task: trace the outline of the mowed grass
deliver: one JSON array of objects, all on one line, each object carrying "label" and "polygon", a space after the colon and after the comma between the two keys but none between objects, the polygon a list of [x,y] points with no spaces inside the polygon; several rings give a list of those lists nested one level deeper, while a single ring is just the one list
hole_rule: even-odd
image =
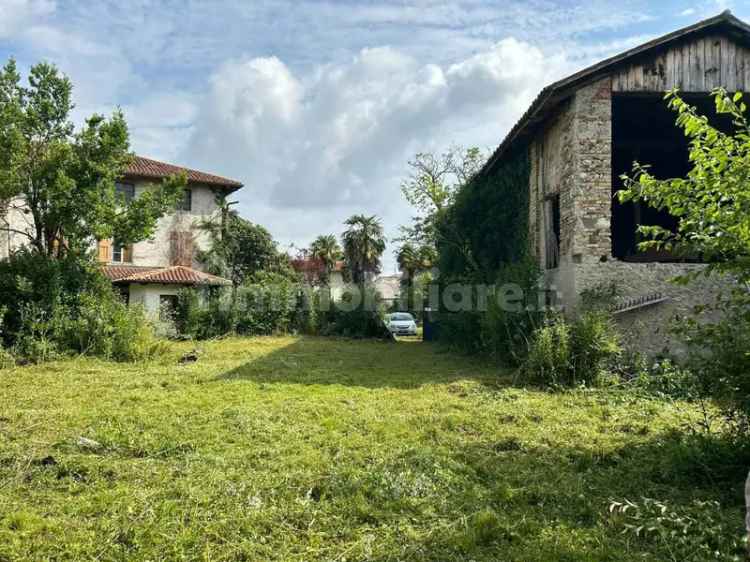
[{"label": "mowed grass", "polygon": [[0,560],[218,560],[440,561],[663,560],[663,545],[626,534],[607,509],[611,501],[648,496],[682,506],[697,498],[721,500],[726,520],[742,530],[741,490],[708,481],[697,485],[695,475],[674,462],[681,438],[674,433],[684,419],[684,407],[614,392],[550,393],[511,387],[507,376],[478,361],[442,353],[430,345],[416,342],[389,343],[313,338],[230,339],[205,344],[199,362],[179,366],[177,360],[190,344],[176,344],[170,356],[149,365],[126,365],[80,359],[0,372]]}]

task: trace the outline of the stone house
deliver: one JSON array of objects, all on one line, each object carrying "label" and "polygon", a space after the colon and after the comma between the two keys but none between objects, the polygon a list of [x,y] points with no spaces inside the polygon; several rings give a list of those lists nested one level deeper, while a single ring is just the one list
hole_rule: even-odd
[{"label": "stone house", "polygon": [[[183,199],[175,212],[160,219],[155,234],[149,239],[125,247],[112,240],[100,240],[96,251],[104,273],[121,292],[124,298],[131,304],[141,304],[151,315],[172,306],[180,289],[187,286],[219,286],[232,284],[227,280],[204,272],[197,258],[199,251],[209,249],[209,235],[200,226],[203,221],[220,220],[217,195],[227,195],[241,188],[241,182],[143,157],[136,156],[115,188],[127,199],[137,197],[156,183],[173,174],[184,173],[188,180]],[[17,209],[0,217],[0,260],[23,244],[23,237],[13,231],[22,232],[31,227],[20,206],[16,205]]]},{"label": "stone house", "polygon": [[670,282],[675,276],[702,267],[698,259],[680,259],[667,253],[639,251],[636,229],[639,224],[655,224],[673,228],[677,222],[667,214],[639,204],[620,204],[613,195],[622,187],[620,176],[631,171],[634,160],[651,166],[656,177],[682,177],[689,169],[687,142],[681,131],[675,127],[675,114],[667,108],[663,93],[677,87],[683,97],[722,127],[728,126],[715,113],[709,92],[720,85],[730,91],[750,90],[750,27],[728,12],[676,31],[594,65],[544,88],[479,173],[486,173],[520,147],[526,147],[530,161],[529,198],[529,242],[550,287],[566,311],[574,311],[585,291],[614,282],[620,294],[619,318],[641,336],[637,339],[652,349],[665,343],[659,332],[667,318],[676,316],[711,298],[722,281],[707,278],[683,287]]}]

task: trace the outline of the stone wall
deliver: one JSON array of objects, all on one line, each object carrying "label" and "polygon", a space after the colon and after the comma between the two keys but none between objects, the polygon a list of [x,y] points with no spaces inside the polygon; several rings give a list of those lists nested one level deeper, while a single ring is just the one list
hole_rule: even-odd
[{"label": "stone wall", "polygon": [[[673,282],[677,277],[703,270],[705,266],[697,264],[661,263],[629,263],[617,260],[599,263],[575,265],[574,277],[579,297],[583,291],[614,284],[619,298],[636,297],[656,293],[660,293],[669,299],[664,302],[620,314],[616,318],[625,336],[627,342],[640,351],[655,355],[664,351],[681,352],[680,344],[669,333],[671,325],[693,314],[694,306],[713,303],[720,292],[731,287],[731,279],[717,275],[699,276],[686,285]],[[702,320],[714,320],[717,318],[704,315]]]},{"label": "stone wall", "polygon": [[611,162],[612,139],[611,80],[607,78],[580,88],[568,101],[564,102],[531,144],[530,215],[531,244],[540,264],[544,268],[544,231],[543,202],[545,197],[554,193],[560,193],[561,232],[559,268],[544,271],[549,290],[555,291],[567,314],[574,314],[582,292],[614,283],[621,298],[638,297],[660,292],[669,299],[663,303],[621,314],[617,316],[629,342],[639,350],[654,354],[666,349],[674,351],[677,346],[668,333],[669,323],[690,314],[694,306],[712,302],[720,291],[732,285],[728,278],[702,277],[685,286],[672,283],[675,277],[701,269],[702,265],[659,263],[628,263],[612,258],[610,225],[612,195]]}]

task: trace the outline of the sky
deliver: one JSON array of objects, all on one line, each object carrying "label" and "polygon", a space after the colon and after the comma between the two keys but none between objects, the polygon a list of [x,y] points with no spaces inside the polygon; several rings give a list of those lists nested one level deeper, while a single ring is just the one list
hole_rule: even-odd
[{"label": "sky", "polygon": [[[95,112],[109,114],[119,106],[129,122],[133,150],[138,154],[238,179],[246,186],[234,195],[241,215],[268,228],[283,249],[307,246],[318,234],[341,234],[343,220],[355,213],[378,214],[391,240],[414,213],[400,194],[400,183],[408,172],[407,162],[418,152],[441,152],[453,144],[493,150],[544,86],[584,67],[660,35],[729,9],[737,16],[750,21],[750,1],[592,0],[578,2],[547,0],[399,0],[254,0],[250,1],[0,0],[0,59],[15,58],[23,72],[41,59],[54,63],[73,80],[76,122]],[[384,272],[395,271],[392,242],[384,257]]]}]

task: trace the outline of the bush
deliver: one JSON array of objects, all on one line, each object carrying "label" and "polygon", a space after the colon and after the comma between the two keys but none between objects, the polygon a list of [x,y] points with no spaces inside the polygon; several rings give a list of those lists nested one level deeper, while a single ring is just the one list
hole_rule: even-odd
[{"label": "bush", "polygon": [[687,368],[668,358],[664,358],[653,362],[651,365],[640,368],[636,374],[634,381],[635,386],[655,395],[676,399],[691,400],[700,398],[703,394],[695,374]]},{"label": "bush", "polygon": [[133,361],[147,359],[163,350],[141,309],[125,305],[93,263],[78,259],[55,260],[25,252],[21,252],[0,263],[0,296],[4,304],[2,340],[15,356],[25,362],[43,362],[71,353],[94,355],[120,361]]},{"label": "bush", "polygon": [[603,378],[612,368],[621,351],[619,340],[614,324],[609,315],[602,311],[589,311],[583,313],[571,323],[560,316],[552,317],[542,326],[533,332],[529,345],[528,354],[522,366],[521,373],[528,381],[549,386],[576,386],[581,384],[590,385],[600,384]]},{"label": "bush", "polygon": [[703,396],[712,396],[723,410],[728,420],[739,423],[745,430],[750,424],[750,349],[748,345],[750,341],[750,295],[744,290],[738,290],[730,296],[719,299],[713,309],[722,317],[719,321],[712,323],[703,323],[695,318],[683,323],[679,331],[684,336],[689,348],[687,363],[695,376],[696,391]]},{"label": "bush", "polygon": [[379,294],[369,286],[365,291],[364,297],[357,307],[351,301],[351,295],[345,294],[342,300],[338,302],[329,303],[328,310],[319,312],[317,322],[318,332],[323,335],[340,336],[344,337],[359,338],[391,339],[391,335],[383,321],[383,314],[384,308]]},{"label": "bush", "polygon": [[[524,362],[528,351],[528,343],[534,330],[542,324],[545,312],[538,307],[538,284],[540,273],[538,266],[532,258],[525,258],[519,262],[501,267],[495,278],[494,287],[488,287],[486,311],[481,311],[477,301],[472,311],[451,313],[442,311],[436,316],[439,327],[439,340],[458,351],[469,354],[481,353],[489,356],[504,365],[517,366]],[[507,303],[500,292],[512,287],[514,291],[520,289],[522,293],[520,300]],[[479,286],[469,279],[466,283],[473,288]]]}]

